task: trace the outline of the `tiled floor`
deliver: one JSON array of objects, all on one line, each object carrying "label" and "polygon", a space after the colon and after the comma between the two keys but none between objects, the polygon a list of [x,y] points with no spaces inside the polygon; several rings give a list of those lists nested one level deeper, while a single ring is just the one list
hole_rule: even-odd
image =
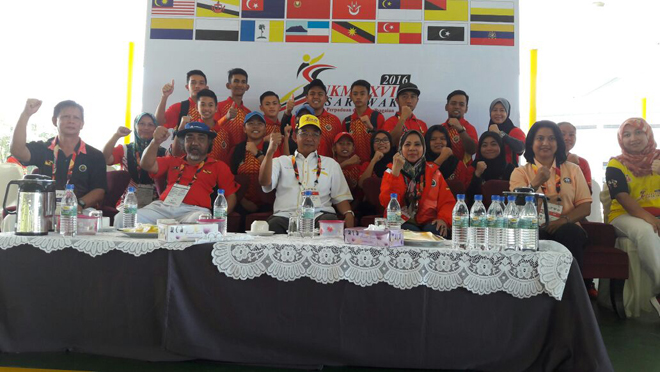
[{"label": "tiled floor", "polygon": [[[622,321],[617,319],[611,311],[596,307],[595,311],[600,325],[603,338],[616,371],[633,372],[660,371],[660,320],[655,313],[647,313],[639,318]],[[173,371],[253,372],[266,372],[287,371],[286,369],[240,366],[204,361],[165,363],[153,363],[81,354],[62,353],[48,354],[0,354],[0,366],[30,368],[43,368],[61,370],[90,371],[122,371],[168,372]],[[333,368],[325,367],[323,371],[337,372],[358,371],[367,372],[402,371],[396,370],[357,368]],[[37,372],[33,370],[0,367],[0,372]]]}]

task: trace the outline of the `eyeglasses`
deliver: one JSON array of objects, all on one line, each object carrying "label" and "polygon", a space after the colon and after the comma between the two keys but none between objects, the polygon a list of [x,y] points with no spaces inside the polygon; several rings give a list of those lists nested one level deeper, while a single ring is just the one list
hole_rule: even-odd
[{"label": "eyeglasses", "polygon": [[321,134],[317,132],[298,132],[298,135],[303,138],[309,138],[316,139],[320,138]]},{"label": "eyeglasses", "polygon": [[385,138],[381,139],[374,139],[374,143],[377,144],[383,144],[388,143],[390,142],[388,138]]}]

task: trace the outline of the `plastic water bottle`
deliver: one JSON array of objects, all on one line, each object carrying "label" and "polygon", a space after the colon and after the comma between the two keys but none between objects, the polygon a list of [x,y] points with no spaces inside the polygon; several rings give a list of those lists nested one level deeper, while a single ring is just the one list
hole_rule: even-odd
[{"label": "plastic water bottle", "polygon": [[214,219],[221,219],[225,221],[219,224],[219,231],[224,237],[227,233],[227,216],[228,204],[226,199],[224,195],[224,189],[219,189],[213,207],[213,213]]},{"label": "plastic water bottle", "polygon": [[64,236],[75,236],[77,233],[77,210],[78,206],[77,199],[74,193],[74,184],[67,184],[65,194],[61,201],[60,218],[60,234]]},{"label": "plastic water bottle", "polygon": [[123,203],[123,228],[133,228],[136,226],[137,218],[137,214],[138,204],[137,197],[135,194],[135,187],[129,187]]},{"label": "plastic water bottle", "polygon": [[308,237],[313,238],[314,232],[314,228],[315,208],[312,199],[312,191],[305,191],[303,200],[302,204],[302,208],[300,233],[303,238]]},{"label": "plastic water bottle", "polygon": [[517,231],[518,227],[518,217],[519,219],[518,209],[515,203],[516,197],[512,195],[507,197],[508,203],[504,211],[505,224],[506,234],[506,242],[504,250],[517,250],[519,245],[519,239]]},{"label": "plastic water bottle", "polygon": [[465,202],[465,194],[457,194],[457,203],[456,203],[452,213],[452,249],[468,249],[468,232],[470,216],[468,208]]},{"label": "plastic water bottle", "polygon": [[391,193],[391,199],[387,207],[387,211],[386,211],[388,227],[390,229],[401,229],[402,222],[401,213],[401,208],[397,198],[398,195],[395,193]]},{"label": "plastic water bottle", "polygon": [[492,196],[491,200],[491,204],[488,210],[487,215],[488,239],[488,248],[491,250],[500,251],[503,249],[503,245],[504,227],[503,211],[500,205],[498,196]]},{"label": "plastic water bottle", "polygon": [[537,209],[534,203],[534,196],[526,196],[525,201],[526,202],[521,215],[519,218],[519,223],[520,245],[523,251],[538,251],[538,220]]},{"label": "plastic water bottle", "polygon": [[483,195],[475,195],[475,201],[470,211],[469,241],[469,245],[470,249],[487,250],[488,248],[488,240],[487,219],[485,206],[483,204]]}]

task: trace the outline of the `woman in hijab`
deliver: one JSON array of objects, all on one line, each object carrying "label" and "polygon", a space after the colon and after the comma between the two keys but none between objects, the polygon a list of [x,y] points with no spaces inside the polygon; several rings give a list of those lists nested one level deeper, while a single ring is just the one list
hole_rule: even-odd
[{"label": "woman in hijab", "polygon": [[652,281],[653,296],[650,301],[660,316],[660,179],[660,151],[657,147],[652,129],[648,123],[642,118],[632,118],[625,121],[620,127],[618,133],[618,142],[621,148],[622,154],[609,160],[606,170],[606,179],[612,201],[608,221],[617,228],[617,234],[627,237],[633,241],[638,250],[642,268],[646,270]]},{"label": "woman in hijab", "polygon": [[430,127],[425,136],[427,151],[425,156],[427,161],[435,163],[439,168],[445,180],[458,180],[466,187],[468,186],[472,176],[472,169],[467,167],[464,162],[459,160],[453,153],[451,146],[451,141],[448,140],[449,134],[446,128],[441,125],[435,125]]},{"label": "woman in hijab", "polygon": [[482,186],[486,181],[493,180],[504,180],[509,181],[511,174],[515,168],[512,164],[508,163],[504,152],[502,140],[498,133],[489,131],[484,133],[480,137],[476,156],[473,163],[475,170],[467,192],[468,199],[472,200],[474,195],[482,193]]},{"label": "woman in hijab", "polygon": [[[130,173],[131,179],[128,186],[135,188],[135,192],[138,199],[138,206],[140,209],[158,198],[153,179],[149,175],[146,171],[141,169],[139,165],[142,154],[151,141],[155,130],[158,124],[154,116],[149,113],[143,112],[135,117],[133,127],[134,141],[126,145],[122,144],[115,147],[116,142],[121,138],[130,134],[131,130],[123,126],[119,127],[116,132],[104,147],[103,152],[107,165],[111,165],[120,164],[122,170],[126,170]],[[160,157],[165,155],[166,150],[162,147],[158,149],[158,156]],[[118,200],[118,205],[122,204],[126,191],[124,191],[124,195]]]},{"label": "woman in hijab", "polygon": [[372,158],[366,169],[359,178],[358,185],[361,189],[366,180],[371,177],[375,177],[382,178],[384,173],[388,168],[388,164],[392,163],[394,154],[396,154],[396,149],[392,142],[392,137],[390,133],[384,130],[378,130],[371,136],[371,142]]},{"label": "woman in hijab", "polygon": [[518,156],[522,154],[525,148],[526,137],[524,133],[521,129],[516,127],[510,119],[510,112],[511,106],[508,100],[501,98],[497,98],[490,104],[490,114],[489,131],[497,133],[502,137],[506,156],[506,162],[518,167]]},{"label": "woman in hijab", "polygon": [[415,130],[409,130],[402,135],[399,145],[399,152],[394,155],[393,162],[384,174],[379,198],[382,206],[387,209],[392,194],[397,194],[397,199],[402,209],[402,217],[404,221],[402,228],[414,231],[428,231],[438,235],[447,236],[451,225],[452,211],[455,204],[455,199],[436,164],[426,161],[425,155],[426,147],[423,135]]}]

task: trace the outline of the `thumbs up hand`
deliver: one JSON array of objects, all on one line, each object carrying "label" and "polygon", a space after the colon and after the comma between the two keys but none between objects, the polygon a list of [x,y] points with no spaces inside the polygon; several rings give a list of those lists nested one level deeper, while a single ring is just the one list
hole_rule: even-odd
[{"label": "thumbs up hand", "polygon": [[232,120],[237,116],[238,110],[236,106],[236,105],[235,101],[230,108],[226,115],[227,120]]}]

